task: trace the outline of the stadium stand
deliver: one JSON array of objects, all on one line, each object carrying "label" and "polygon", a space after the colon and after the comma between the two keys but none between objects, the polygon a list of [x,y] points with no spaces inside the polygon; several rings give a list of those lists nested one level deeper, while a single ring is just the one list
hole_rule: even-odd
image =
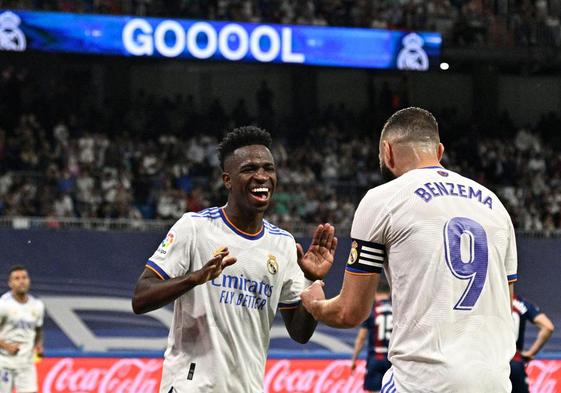
[{"label": "stadium stand", "polygon": [[[262,124],[260,120],[272,112],[270,93],[266,87],[256,96],[258,113],[249,114],[242,99],[231,114],[226,112],[217,99],[207,108],[197,108],[192,97],[155,98],[140,92],[130,103],[126,113],[97,113],[87,105],[76,107],[67,104],[65,93],[71,86],[71,79],[51,80],[56,88],[45,91],[24,71],[8,67],[1,70],[0,94],[0,166],[0,215],[5,218],[22,216],[47,217],[55,228],[61,218],[111,219],[151,219],[174,220],[186,211],[197,211],[224,201],[220,182],[207,180],[220,178],[216,153],[217,140],[224,130],[250,122]],[[369,135],[367,111],[356,113],[341,105],[327,108],[318,113],[300,114],[298,123],[281,117],[268,126],[277,141],[275,152],[281,185],[276,194],[271,220],[289,229],[298,231],[306,223],[331,222],[342,228],[348,228],[356,204],[367,189],[379,183],[376,139]],[[561,122],[557,114],[544,115],[538,124],[516,129],[505,113],[493,127],[462,123],[458,120],[453,109],[448,107],[438,115],[447,150],[444,163],[448,167],[475,179],[496,191],[507,204],[517,228],[526,231],[560,232],[561,228],[561,158],[558,154],[561,142],[556,132]],[[385,117],[385,108],[407,101],[396,99],[394,93],[381,91],[377,114],[379,125]],[[302,135],[296,144],[290,133]],[[475,138],[480,141],[477,145],[470,143]]]}]

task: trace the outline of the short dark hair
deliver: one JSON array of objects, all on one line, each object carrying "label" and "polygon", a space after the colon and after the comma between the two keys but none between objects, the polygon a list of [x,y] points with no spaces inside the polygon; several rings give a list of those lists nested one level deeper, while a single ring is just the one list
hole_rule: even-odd
[{"label": "short dark hair", "polygon": [[253,145],[262,145],[270,149],[272,144],[272,139],[270,133],[265,130],[255,126],[244,126],[235,129],[228,133],[223,139],[218,148],[219,159],[221,168],[224,169],[224,163],[227,157],[237,149],[241,147]]},{"label": "short dark hair", "polygon": [[27,271],[27,269],[25,266],[21,265],[14,265],[12,266],[11,266],[8,272],[8,279],[10,278],[12,273],[18,271]]},{"label": "short dark hair", "polygon": [[390,293],[390,287],[388,282],[386,278],[384,277],[380,277],[378,285],[376,292],[381,293]]},{"label": "short dark hair", "polygon": [[382,139],[390,138],[394,138],[399,142],[403,142],[440,143],[438,124],[434,116],[428,111],[424,109],[416,107],[409,107],[395,112],[386,122],[382,131]]}]

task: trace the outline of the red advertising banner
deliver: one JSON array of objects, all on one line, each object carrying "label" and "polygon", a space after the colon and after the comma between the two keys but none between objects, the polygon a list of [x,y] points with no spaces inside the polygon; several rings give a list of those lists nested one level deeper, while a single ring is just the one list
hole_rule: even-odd
[{"label": "red advertising banner", "polygon": [[[162,359],[128,358],[121,359],[111,358],[47,358],[38,363],[40,393],[158,393],[162,363]],[[351,373],[349,360],[336,360],[287,359],[283,360],[271,360],[267,362],[264,384],[264,393],[363,393],[362,386],[365,371],[364,362],[360,362],[355,372]],[[531,386],[530,393],[561,393],[561,360],[537,360],[531,362],[527,369]]]}]

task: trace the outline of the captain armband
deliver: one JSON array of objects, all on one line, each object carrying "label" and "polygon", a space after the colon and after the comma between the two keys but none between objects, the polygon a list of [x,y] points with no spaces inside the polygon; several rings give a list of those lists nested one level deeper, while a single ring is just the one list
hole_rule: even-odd
[{"label": "captain armband", "polygon": [[386,248],[384,245],[372,242],[364,241],[356,239],[352,239],[352,244],[350,254],[347,262],[346,271],[352,274],[363,274],[382,273],[383,265],[386,260]]}]

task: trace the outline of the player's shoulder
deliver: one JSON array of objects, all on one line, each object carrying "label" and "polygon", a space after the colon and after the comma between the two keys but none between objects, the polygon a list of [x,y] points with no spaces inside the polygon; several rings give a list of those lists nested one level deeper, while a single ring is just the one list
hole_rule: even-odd
[{"label": "player's shoulder", "polygon": [[378,210],[387,205],[396,194],[400,192],[400,190],[408,184],[408,179],[406,179],[402,176],[386,183],[381,184],[368,190],[359,203],[357,211],[369,211],[372,209]]},{"label": "player's shoulder", "polygon": [[187,212],[174,224],[173,229],[176,230],[187,230],[197,228],[197,227],[207,225],[211,221],[220,219],[221,215],[221,209],[218,207],[212,207],[196,212]]},{"label": "player's shoulder", "polygon": [[485,195],[485,199],[489,198],[492,200],[491,205],[493,207],[493,211],[498,212],[503,215],[509,216],[506,208],[497,194],[493,191],[482,184],[468,177],[462,175],[456,172],[449,171],[457,178],[460,179],[465,183],[482,192],[482,195]]},{"label": "player's shoulder", "polygon": [[0,296],[0,300],[5,300],[3,301],[10,300],[12,299],[12,296],[11,291],[9,291],[4,293]]},{"label": "player's shoulder", "polygon": [[180,220],[186,221],[201,222],[206,222],[204,221],[219,219],[222,213],[220,207],[210,207],[197,212],[189,212],[184,214]]},{"label": "player's shoulder", "polygon": [[275,225],[264,219],[263,222],[264,228],[267,234],[269,235],[273,238],[283,241],[295,242],[294,236],[289,232]]},{"label": "player's shoulder", "polygon": [[28,294],[28,301],[32,304],[42,308],[44,307],[44,303],[41,299],[34,295],[30,294]]}]

